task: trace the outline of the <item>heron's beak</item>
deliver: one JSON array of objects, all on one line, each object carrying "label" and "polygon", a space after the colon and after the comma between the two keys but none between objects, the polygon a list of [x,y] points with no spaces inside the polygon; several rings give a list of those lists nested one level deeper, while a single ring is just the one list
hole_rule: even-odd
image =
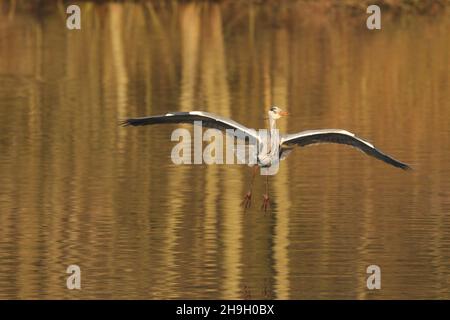
[{"label": "heron's beak", "polygon": [[290,114],[289,113],[285,111],[281,111],[279,114],[282,116],[286,116]]}]

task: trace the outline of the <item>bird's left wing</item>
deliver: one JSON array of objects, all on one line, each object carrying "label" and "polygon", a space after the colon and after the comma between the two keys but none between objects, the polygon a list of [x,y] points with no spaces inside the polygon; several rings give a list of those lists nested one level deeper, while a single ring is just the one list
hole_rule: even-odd
[{"label": "bird's left wing", "polygon": [[242,138],[248,137],[259,141],[259,137],[256,131],[246,127],[228,118],[202,111],[191,111],[189,112],[177,112],[167,113],[163,115],[159,115],[137,118],[130,118],[120,122],[124,126],[138,126],[160,124],[187,123],[194,124],[195,121],[202,121],[202,127],[213,128],[221,130],[232,129],[234,130],[234,136]]},{"label": "bird's left wing", "polygon": [[396,167],[406,170],[411,168],[406,164],[401,162],[383,153],[374,147],[372,144],[357,137],[354,134],[344,130],[336,129],[325,129],[323,130],[311,130],[293,134],[283,135],[280,142],[281,146],[280,150],[288,150],[292,148],[296,145],[303,147],[309,145],[323,143],[333,143],[349,145],[356,148],[369,155]]}]

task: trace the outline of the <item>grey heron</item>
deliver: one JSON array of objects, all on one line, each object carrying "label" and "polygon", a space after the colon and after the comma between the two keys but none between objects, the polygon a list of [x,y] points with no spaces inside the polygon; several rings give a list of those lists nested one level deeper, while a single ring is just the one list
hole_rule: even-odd
[{"label": "grey heron", "polygon": [[[352,133],[341,129],[322,129],[318,130],[309,130],[291,134],[281,134],[276,142],[278,148],[269,147],[258,149],[257,160],[256,165],[253,166],[253,171],[248,192],[246,193],[242,204],[245,209],[249,208],[251,204],[252,190],[254,179],[258,168],[267,168],[272,166],[277,160],[284,160],[291,151],[297,146],[303,147],[305,146],[323,143],[331,143],[348,145],[360,150],[366,154],[393,166],[405,170],[411,169],[408,165],[397,160],[382,152],[377,149],[370,143],[356,136]],[[187,123],[193,124],[197,121],[201,121],[202,126],[222,130],[232,129],[237,136],[241,135],[253,138],[257,141],[261,142],[261,137],[256,131],[246,127],[228,118],[202,111],[191,111],[189,112],[176,112],[159,115],[136,118],[131,118],[124,120],[121,124],[124,126],[138,126],[160,124]],[[289,114],[278,107],[272,106],[268,112],[269,127],[271,134],[276,128],[276,121]],[[269,176],[267,175],[262,207],[265,211],[270,207],[269,192]]]}]

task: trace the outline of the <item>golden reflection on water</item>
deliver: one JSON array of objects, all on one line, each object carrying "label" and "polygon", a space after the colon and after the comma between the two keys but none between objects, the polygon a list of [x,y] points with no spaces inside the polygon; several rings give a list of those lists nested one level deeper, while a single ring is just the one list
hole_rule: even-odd
[{"label": "golden reflection on water", "polygon": [[[212,3],[82,3],[82,31],[67,31],[61,2],[49,3],[38,10],[23,4],[2,7],[0,21],[0,133],[0,298],[265,298],[288,299],[319,298],[449,298],[450,238],[450,148],[449,16],[447,12],[434,16],[384,16],[382,32],[369,32],[365,27],[365,15],[350,17],[338,11],[318,12],[296,1],[279,7],[251,4],[237,8],[236,2]],[[279,121],[280,130],[292,132],[308,129],[335,127],[353,131],[414,168],[412,174],[399,171],[342,146],[320,146],[294,151],[270,183],[273,211],[266,215],[259,210],[264,186],[262,177],[256,177],[252,208],[245,213],[239,205],[248,186],[251,171],[245,166],[176,166],[170,161],[172,127],[119,128],[118,123],[123,117],[200,109],[228,116],[252,128],[264,128],[266,108],[275,103],[293,114],[288,119]],[[79,264],[82,271],[82,291],[70,291],[65,288],[66,269],[69,264]],[[382,268],[382,291],[366,290],[366,266],[376,264]]]}]

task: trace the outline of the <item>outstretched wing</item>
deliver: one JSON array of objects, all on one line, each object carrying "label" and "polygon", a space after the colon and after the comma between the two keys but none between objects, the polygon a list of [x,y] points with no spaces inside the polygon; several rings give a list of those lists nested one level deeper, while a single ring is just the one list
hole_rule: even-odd
[{"label": "outstretched wing", "polygon": [[354,134],[344,130],[334,129],[326,129],[322,130],[311,130],[293,134],[283,135],[281,139],[281,146],[280,150],[290,149],[296,145],[303,147],[309,145],[323,143],[333,143],[349,145],[356,148],[369,155],[396,167],[406,170],[411,169],[408,165],[401,162],[383,153],[375,148],[372,144],[357,137]]},{"label": "outstretched wing", "polygon": [[160,124],[187,123],[194,124],[195,121],[202,121],[202,127],[213,128],[221,130],[234,129],[234,136],[245,139],[247,137],[259,140],[257,132],[242,125],[237,122],[227,118],[207,112],[199,111],[191,111],[189,112],[175,112],[162,115],[151,116],[138,118],[130,118],[120,122],[124,126],[138,126]]}]

